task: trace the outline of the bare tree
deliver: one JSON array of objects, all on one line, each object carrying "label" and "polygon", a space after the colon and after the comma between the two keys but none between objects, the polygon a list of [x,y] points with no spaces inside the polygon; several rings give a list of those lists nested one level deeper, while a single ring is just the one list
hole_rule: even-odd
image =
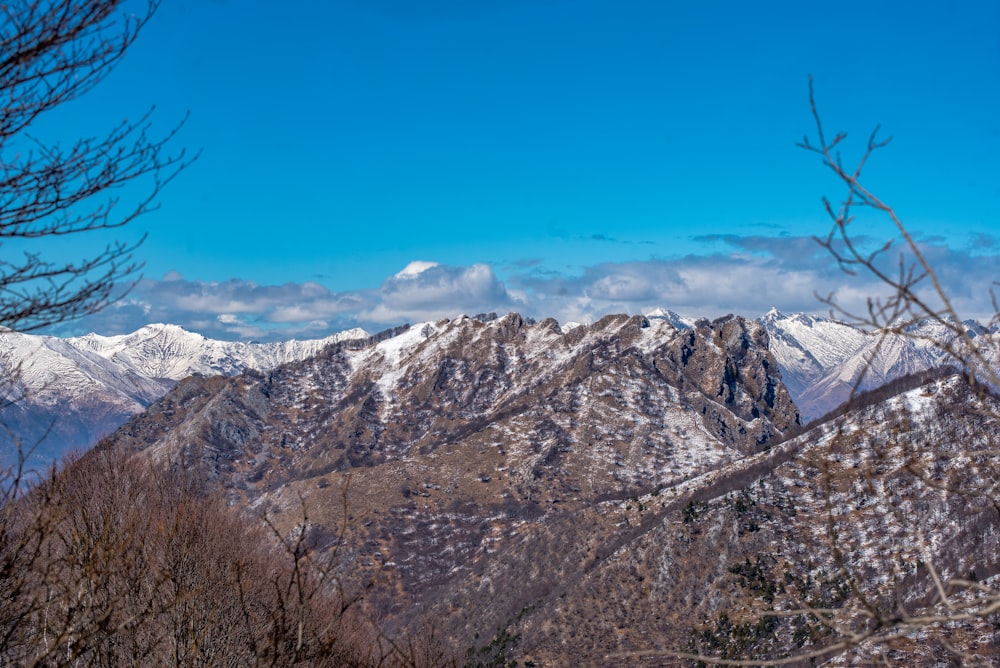
[{"label": "bare tree", "polygon": [[229,507],[221,493],[196,482],[191,476],[108,448],[100,448],[54,472],[19,499],[9,501],[0,517],[0,592],[5,596],[0,611],[0,663],[14,665],[272,665],[347,666],[408,665],[381,648],[366,623],[351,612],[357,597],[346,597],[340,590],[321,586],[327,571],[313,561],[298,532],[290,539],[273,534],[266,525]]},{"label": "bare tree", "polygon": [[[889,662],[887,651],[919,636],[926,642],[936,642],[965,664],[989,664],[997,649],[980,647],[974,652],[948,639],[961,628],[995,621],[1000,610],[1000,583],[996,582],[997,564],[982,539],[1000,529],[1000,465],[997,461],[1000,404],[991,393],[1000,387],[1000,373],[997,336],[971,328],[960,314],[921,245],[890,204],[877,196],[863,181],[863,171],[872,155],[891,142],[873,130],[853,167],[844,162],[839,149],[848,135],[841,132],[830,138],[824,130],[810,78],[809,101],[816,128],[816,142],[806,137],[799,146],[818,155],[846,189],[839,206],[824,198],[824,208],[832,222],[831,231],[819,241],[846,273],[867,275],[889,289],[886,295],[869,297],[864,313],[849,310],[832,294],[820,297],[843,322],[876,333],[883,342],[892,337],[915,337],[940,350],[946,363],[962,373],[965,383],[946,400],[938,400],[931,414],[919,414],[902,405],[881,416],[882,430],[862,433],[841,421],[826,453],[857,458],[854,473],[846,476],[841,468],[815,461],[827,471],[822,477],[829,551],[842,576],[850,583],[852,596],[841,609],[816,615],[830,630],[840,651],[859,652],[863,645],[868,654]],[[862,243],[865,228],[852,227],[859,210],[873,212],[891,225],[896,237],[872,251]],[[869,523],[850,521],[840,512],[853,492],[871,498]],[[876,562],[863,563],[861,543],[878,547]],[[986,330],[1000,323],[1000,310],[993,290],[988,290],[994,311]],[[913,325],[927,321],[937,324],[937,333],[929,337]],[[889,586],[871,586],[873,567]],[[876,532],[859,531],[858,526],[879,527]]]},{"label": "bare tree", "polygon": [[[872,131],[853,164],[841,156],[847,133],[826,134],[810,78],[809,102],[816,129],[816,139],[805,138],[798,146],[818,156],[846,190],[838,204],[822,199],[833,226],[827,235],[816,239],[847,274],[870,277],[889,290],[884,296],[871,296],[862,312],[853,311],[831,294],[818,296],[841,322],[869,331],[885,343],[893,337],[917,338],[939,350],[950,369],[922,376],[923,389],[911,390],[911,400],[889,400],[899,388],[859,396],[860,376],[846,408],[829,423],[807,435],[817,445],[801,440],[802,453],[788,466],[802,482],[796,489],[800,536],[810,547],[808,564],[801,571],[833,585],[836,596],[811,596],[802,588],[788,583],[771,605],[760,607],[759,619],[793,621],[801,631],[799,647],[769,658],[713,654],[696,646],[693,652],[673,652],[674,657],[712,665],[776,666],[831,659],[848,664],[907,664],[931,651],[938,660],[965,665],[995,665],[1000,649],[989,640],[1000,617],[1000,571],[995,536],[1000,535],[1000,401],[994,393],[1000,386],[998,336],[968,325],[962,318],[918,240],[891,206],[867,187],[862,175],[872,156],[891,142]],[[872,249],[866,239],[879,216],[895,231],[891,241]],[[993,315],[986,328],[1000,323],[1000,309],[992,292]],[[934,322],[936,334],[927,336],[916,324]]]},{"label": "bare tree", "polygon": [[[138,120],[121,122],[100,135],[82,138],[68,145],[36,136],[33,131],[40,118],[91,90],[108,75],[130,47],[160,2],[148,0],[143,15],[126,13],[121,0],[16,0],[0,5],[0,242],[7,250],[0,260],[0,328],[31,330],[90,314],[100,309],[132,284],[140,267],[133,254],[142,239],[133,243],[115,241],[78,260],[57,259],[45,253],[44,240],[123,227],[154,207],[161,188],[189,163],[183,149],[168,154],[168,146],[180,125],[160,136],[152,134],[149,111]],[[123,199],[118,189],[133,182],[139,194],[130,200]]]},{"label": "bare tree", "polygon": [[[99,448],[29,481],[23,449],[15,466],[0,475],[0,664],[31,666],[66,665],[308,665],[312,666],[439,665],[433,645],[412,642],[401,648],[390,643],[354,609],[362,594],[349,594],[329,563],[317,561],[307,541],[308,516],[288,535],[231,509],[220,493],[178,472],[125,453]],[[124,0],[16,0],[0,4],[0,260],[0,330],[33,330],[99,311],[134,285],[141,265],[133,256],[138,244],[115,241],[73,262],[46,253],[45,241],[73,234],[102,239],[101,232],[118,229],[155,208],[158,194],[190,161],[183,150],[167,152],[180,124],[160,136],[152,134],[150,113],[67,145],[37,137],[38,120],[91,90],[112,71],[157,9],[160,0],[146,0],[142,14],[127,13]]]},{"label": "bare tree", "polygon": [[[33,330],[94,313],[125,294],[136,282],[141,265],[133,254],[145,237],[129,242],[109,239],[115,231],[155,208],[160,190],[191,162],[182,148],[170,154],[169,145],[184,121],[158,136],[152,132],[151,109],[136,120],[118,122],[97,134],[66,143],[62,139],[41,137],[39,124],[101,83],[120,61],[158,7],[159,0],[147,0],[140,15],[126,11],[122,0],[16,0],[0,4],[0,330]],[[25,459],[39,445],[38,435],[28,436],[4,423],[5,438],[18,454],[6,459],[20,470],[7,472],[5,484],[26,482]],[[3,408],[21,398],[17,366],[0,380]],[[76,258],[66,253],[59,237],[81,237]]]},{"label": "bare tree", "polygon": [[[949,362],[973,373],[972,381],[979,380],[1000,388],[1000,372],[996,365],[997,342],[987,338],[980,338],[966,325],[917,239],[904,224],[893,207],[876,195],[862,180],[863,170],[875,152],[888,146],[893,138],[879,138],[880,126],[876,127],[869,136],[860,157],[852,166],[844,163],[840,148],[848,134],[841,132],[830,138],[825,131],[815,98],[812,77],[809,83],[809,103],[816,127],[816,140],[811,142],[807,135],[798,146],[821,157],[823,165],[833,173],[847,190],[838,206],[824,196],[823,205],[833,225],[826,237],[817,239],[848,275],[863,274],[873,278],[890,290],[885,296],[869,296],[865,312],[855,312],[841,304],[833,293],[817,296],[845,323],[886,336],[913,336],[911,326],[923,320],[932,320],[951,334],[951,338],[935,338],[931,343],[945,353]],[[859,233],[852,227],[859,209],[873,211],[889,220],[896,236],[873,250],[868,250],[862,243],[863,232]],[[1000,312],[995,293],[989,290],[994,312],[986,327],[1000,324]],[[897,250],[895,261],[889,254]]]}]

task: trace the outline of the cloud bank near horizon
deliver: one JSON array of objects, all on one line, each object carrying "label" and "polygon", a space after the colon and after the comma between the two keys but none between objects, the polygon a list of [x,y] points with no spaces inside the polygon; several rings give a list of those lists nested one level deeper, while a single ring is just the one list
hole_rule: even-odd
[{"label": "cloud bank near horizon", "polygon": [[[844,307],[863,312],[868,298],[885,295],[888,290],[866,275],[847,276],[811,237],[705,236],[702,241],[725,246],[726,252],[677,258],[597,264],[573,273],[557,272],[536,261],[510,264],[511,269],[503,278],[487,263],[455,267],[417,259],[373,289],[338,292],[313,282],[260,285],[244,278],[212,283],[185,279],[174,272],[160,280],[143,279],[125,298],[100,313],[52,332],[63,336],[93,331],[105,335],[126,333],[153,322],[168,322],[216,339],[266,340],[316,338],[358,326],[373,332],[400,324],[482,313],[515,311],[537,319],[554,316],[559,322],[591,322],[610,313],[644,313],[660,306],[693,317],[712,317],[732,313],[756,318],[774,306],[785,312],[828,313],[816,295],[833,294]],[[937,239],[921,244],[960,316],[986,320],[994,313],[989,292],[1000,277],[1000,245],[979,243],[966,250],[949,248]]]}]

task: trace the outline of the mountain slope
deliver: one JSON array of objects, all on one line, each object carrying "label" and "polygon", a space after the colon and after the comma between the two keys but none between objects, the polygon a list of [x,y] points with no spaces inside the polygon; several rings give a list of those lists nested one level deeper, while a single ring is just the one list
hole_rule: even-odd
[{"label": "mountain slope", "polygon": [[[495,555],[516,553],[522,543],[542,546],[564,566],[543,562],[530,566],[543,589],[560,573],[575,578],[592,554],[608,554],[623,537],[602,527],[604,520],[576,523],[578,515],[600,499],[619,499],[678,484],[759,451],[797,426],[798,416],[782,384],[762,326],[735,316],[678,329],[664,319],[614,316],[563,333],[552,319],[534,325],[514,314],[487,323],[468,318],[417,325],[371,345],[333,345],[315,357],[261,374],[248,372],[233,378],[189,378],[100,446],[123,448],[197,472],[226,488],[233,502],[265,513],[286,530],[307,512],[310,545],[323,552],[336,545],[344,563],[369,564],[381,574],[369,601],[390,627],[414,624],[416,610],[440,611],[436,624],[454,644],[471,643],[476,631],[501,625],[531,601],[533,587],[506,587],[487,600],[477,596],[454,608],[470,578],[484,586]],[[341,493],[349,483],[347,513],[356,518],[347,547],[338,538],[344,517]],[[560,542],[590,526],[591,537],[572,544]],[[512,566],[525,576],[525,563]]]},{"label": "mountain slope", "polygon": [[[623,535],[617,548],[534,602],[529,612],[509,622],[507,634],[520,637],[519,655],[546,665],[574,658],[621,665],[676,665],[676,650],[747,660],[771,659],[812,650],[843,639],[808,614],[767,616],[774,609],[830,608],[846,630],[865,631],[866,604],[884,612],[888,621],[903,609],[917,616],[935,599],[935,586],[924,564],[932,563],[943,577],[972,573],[981,581],[999,574],[997,518],[989,494],[956,493],[975,490],[996,476],[995,464],[981,460],[971,465],[963,454],[991,444],[1000,403],[989,397],[985,407],[959,378],[935,381],[817,427],[765,453],[741,460],[659,493],[643,495],[632,501],[595,504],[568,524],[589,527],[564,542],[574,545],[597,527]],[[977,656],[997,658],[999,649],[991,623],[974,621],[891,640],[893,665],[952,665],[959,659],[941,641]],[[881,659],[879,646],[870,642],[853,651],[847,665],[873,665]],[[545,553],[542,541],[503,555],[508,564],[524,563],[532,554]],[[498,559],[488,576],[498,582],[504,567]]]},{"label": "mountain slope", "polygon": [[[871,609],[919,614],[934,602],[934,584],[924,564],[931,563],[947,577],[971,572],[982,581],[1000,574],[1000,535],[989,490],[998,476],[993,458],[1000,402],[974,393],[961,378],[929,373],[896,396],[870,401],[788,440],[799,424],[762,324],[734,317],[674,325],[666,318],[614,316],[564,332],[551,320],[534,325],[513,314],[488,322],[462,317],[400,329],[373,340],[333,345],[311,358],[262,373],[188,378],[100,445],[179,467],[225,489],[232,504],[266,516],[279,531],[300,536],[316,557],[335,555],[345,587],[366,589],[365,607],[390,635],[430,625],[450,648],[470,647],[476,657],[528,660],[547,666],[583,661],[604,665],[673,665],[677,649],[740,658],[773,658],[820,647],[841,637],[809,615],[788,612],[804,605],[834,611],[842,628],[861,633]],[[948,651],[931,630],[916,641],[904,636],[890,641],[908,666],[946,661]],[[947,626],[948,643],[979,656],[996,657],[988,629],[972,621]],[[855,663],[871,663],[878,646],[866,643],[852,650]]]},{"label": "mountain slope", "polygon": [[[952,362],[943,349],[956,335],[938,322],[927,320],[910,325],[904,334],[881,332],[865,332],[828,319],[800,314],[785,315],[773,309],[760,320],[769,333],[771,349],[781,368],[783,379],[805,421],[820,417],[843,403],[856,391],[861,392],[880,387],[897,378],[926,371]],[[996,336],[972,321],[961,324],[975,337]],[[987,338],[980,338],[988,360],[998,360],[996,343]]]},{"label": "mountain slope", "polygon": [[[467,318],[422,324],[370,346],[333,346],[314,358],[279,368],[265,376],[245,375],[226,384],[199,410],[202,433],[224,429],[224,415],[211,412],[238,403],[251,413],[233,413],[233,433],[244,434],[229,445],[242,447],[252,441],[262,451],[294,453],[296,471],[306,474],[347,466],[371,466],[410,456],[432,454],[445,444],[475,437],[499,444],[514,441],[557,460],[559,452],[586,447],[589,459],[603,459],[612,472],[617,452],[640,451],[649,443],[661,448],[664,433],[681,433],[701,441],[689,450],[729,457],[754,449],[797,424],[797,416],[766,348],[766,335],[760,325],[737,318],[700,322],[696,328],[678,331],[668,323],[639,317],[611,316],[563,334],[551,319],[533,326],[514,314],[489,323]],[[157,439],[164,458],[196,456],[200,444],[189,442],[190,423],[182,440]],[[268,476],[276,467],[260,463],[255,471]],[[690,475],[690,465],[678,463],[678,475]],[[142,422],[157,426],[161,420],[151,415]],[[233,453],[234,467],[246,453]],[[167,396],[164,405],[178,400]]]},{"label": "mountain slope", "polygon": [[362,330],[352,330],[319,340],[272,343],[217,342],[171,325],[149,325],[129,335],[106,337],[95,335],[66,339],[6,332],[0,338],[0,369],[9,382],[1,391],[6,403],[0,414],[7,429],[0,431],[0,464],[8,466],[16,462],[15,434],[23,450],[32,452],[31,465],[42,468],[71,450],[84,450],[165,394],[176,381],[193,374],[235,374],[247,368],[265,370],[287,362],[307,358],[329,344],[367,336]]}]

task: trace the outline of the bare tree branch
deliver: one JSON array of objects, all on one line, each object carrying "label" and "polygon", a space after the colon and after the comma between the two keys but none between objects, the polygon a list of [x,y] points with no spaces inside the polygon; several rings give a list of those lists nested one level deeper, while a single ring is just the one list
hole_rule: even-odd
[{"label": "bare tree branch", "polygon": [[[169,151],[183,120],[160,137],[152,133],[151,110],[135,121],[123,121],[104,134],[80,139],[68,146],[36,136],[31,132],[37,119],[82,95],[101,82],[119,62],[157,8],[160,0],[148,0],[143,14],[126,13],[120,0],[104,0],[82,3],[71,0],[22,0],[0,5],[0,185],[0,251],[7,251],[0,259],[0,328],[23,330],[36,329],[93,313],[126,293],[136,280],[142,265],[133,254],[144,238],[132,243],[116,241],[76,261],[56,259],[43,248],[45,239],[116,229],[157,208],[156,200],[163,187],[192,161],[183,150]],[[129,199],[120,193],[128,185]]]}]

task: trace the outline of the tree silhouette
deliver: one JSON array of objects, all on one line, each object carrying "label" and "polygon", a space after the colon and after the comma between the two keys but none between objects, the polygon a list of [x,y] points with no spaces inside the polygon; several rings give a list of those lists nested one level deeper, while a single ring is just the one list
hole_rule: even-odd
[{"label": "tree silhouette", "polygon": [[[0,4],[0,300],[0,326],[24,332],[94,313],[132,285],[141,266],[132,255],[142,240],[132,243],[115,241],[77,260],[56,259],[46,251],[46,240],[119,228],[156,207],[156,199],[164,185],[190,162],[183,149],[170,154],[167,148],[183,121],[161,136],[152,134],[151,110],[137,120],[121,122],[100,135],[81,138],[67,145],[58,140],[48,142],[34,134],[38,121],[59,107],[80,97],[100,83],[123,57],[158,6],[158,0],[149,0],[142,15],[126,13],[120,0],[17,0]],[[119,189],[135,181],[140,194],[130,201],[123,198]]]}]

